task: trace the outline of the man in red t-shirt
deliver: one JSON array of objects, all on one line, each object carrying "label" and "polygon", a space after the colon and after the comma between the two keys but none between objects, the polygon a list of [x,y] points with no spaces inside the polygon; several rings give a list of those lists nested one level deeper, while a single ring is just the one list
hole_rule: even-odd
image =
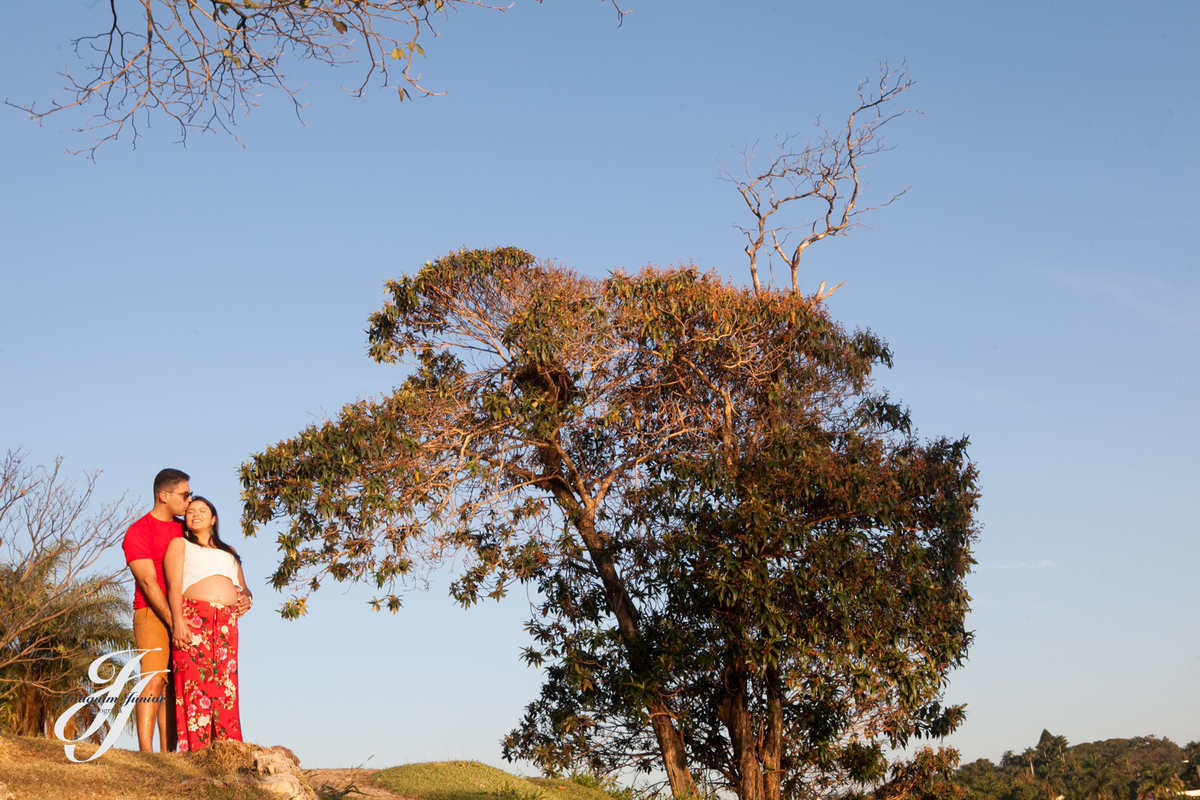
[{"label": "man in red t-shirt", "polygon": [[174,709],[167,709],[166,695],[171,636],[171,614],[166,596],[163,560],[168,545],[172,539],[182,536],[182,524],[176,517],[183,516],[192,495],[186,473],[175,469],[163,469],[154,480],[154,505],[151,511],[131,525],[123,541],[125,557],[136,583],[133,605],[135,641],[139,650],[149,650],[140,662],[142,673],[158,672],[141,693],[135,716],[139,748],[142,752],[152,752],[156,719],[160,734],[160,751],[167,752],[175,746],[168,733],[168,720],[174,717]]}]

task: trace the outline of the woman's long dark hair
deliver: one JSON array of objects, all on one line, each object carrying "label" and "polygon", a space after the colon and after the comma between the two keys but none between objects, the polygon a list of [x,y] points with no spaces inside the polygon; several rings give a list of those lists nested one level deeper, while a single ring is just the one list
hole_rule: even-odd
[{"label": "woman's long dark hair", "polygon": [[[211,545],[232,555],[240,566],[241,562],[240,556],[227,544],[222,541],[219,536],[219,516],[213,504],[204,497],[193,495],[192,502],[202,502],[208,506],[212,515],[212,522],[210,540]],[[184,538],[196,545],[202,546],[195,535],[187,526],[185,512],[184,523]]]}]

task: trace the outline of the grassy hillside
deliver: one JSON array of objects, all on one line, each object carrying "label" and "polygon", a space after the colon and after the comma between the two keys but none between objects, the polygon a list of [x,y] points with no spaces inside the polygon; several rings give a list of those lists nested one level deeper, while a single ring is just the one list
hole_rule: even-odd
[{"label": "grassy hillside", "polygon": [[391,768],[372,774],[369,783],[396,793],[432,800],[613,800],[613,795],[593,786],[587,786],[569,779],[521,778],[478,762],[452,761],[411,764]]}]

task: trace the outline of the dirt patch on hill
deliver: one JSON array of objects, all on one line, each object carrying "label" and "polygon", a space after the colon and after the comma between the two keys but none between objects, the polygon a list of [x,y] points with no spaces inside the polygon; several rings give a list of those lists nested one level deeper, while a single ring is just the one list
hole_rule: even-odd
[{"label": "dirt patch on hill", "polygon": [[304,771],[313,787],[319,793],[326,788],[336,793],[352,785],[357,789],[357,793],[350,793],[347,798],[369,798],[373,800],[420,800],[411,795],[398,794],[372,785],[368,782],[371,775],[381,770],[375,769],[316,769]]}]

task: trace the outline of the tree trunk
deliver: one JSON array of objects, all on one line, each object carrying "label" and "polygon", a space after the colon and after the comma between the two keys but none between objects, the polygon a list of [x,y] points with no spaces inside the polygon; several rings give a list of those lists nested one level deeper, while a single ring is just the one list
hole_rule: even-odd
[{"label": "tree trunk", "polygon": [[[653,684],[653,680],[647,655],[642,648],[636,608],[600,536],[595,529],[594,518],[589,512],[584,512],[576,522],[576,528],[589,552],[589,556],[604,586],[608,608],[614,615],[633,673]],[[648,705],[652,726],[670,784],[673,797],[693,797],[699,794],[688,767],[686,750],[682,736],[674,723],[674,716],[665,697],[659,694]]]},{"label": "tree trunk", "polygon": [[760,755],[763,772],[764,800],[781,800],[781,787],[783,775],[781,767],[783,747],[783,690],[781,678],[778,668],[774,667],[767,670],[767,718]]},{"label": "tree trunk", "polygon": [[739,800],[765,800],[763,776],[759,763],[758,744],[750,711],[746,676],[740,665],[728,663],[722,671],[722,695],[717,705],[717,714],[727,729],[733,751],[733,761],[737,770],[737,780],[735,788]]},{"label": "tree trunk", "polygon": [[650,711],[653,730],[662,755],[673,797],[697,797],[699,793],[688,767],[686,749],[681,735],[673,722],[674,718],[663,697],[657,697],[651,704]]}]

